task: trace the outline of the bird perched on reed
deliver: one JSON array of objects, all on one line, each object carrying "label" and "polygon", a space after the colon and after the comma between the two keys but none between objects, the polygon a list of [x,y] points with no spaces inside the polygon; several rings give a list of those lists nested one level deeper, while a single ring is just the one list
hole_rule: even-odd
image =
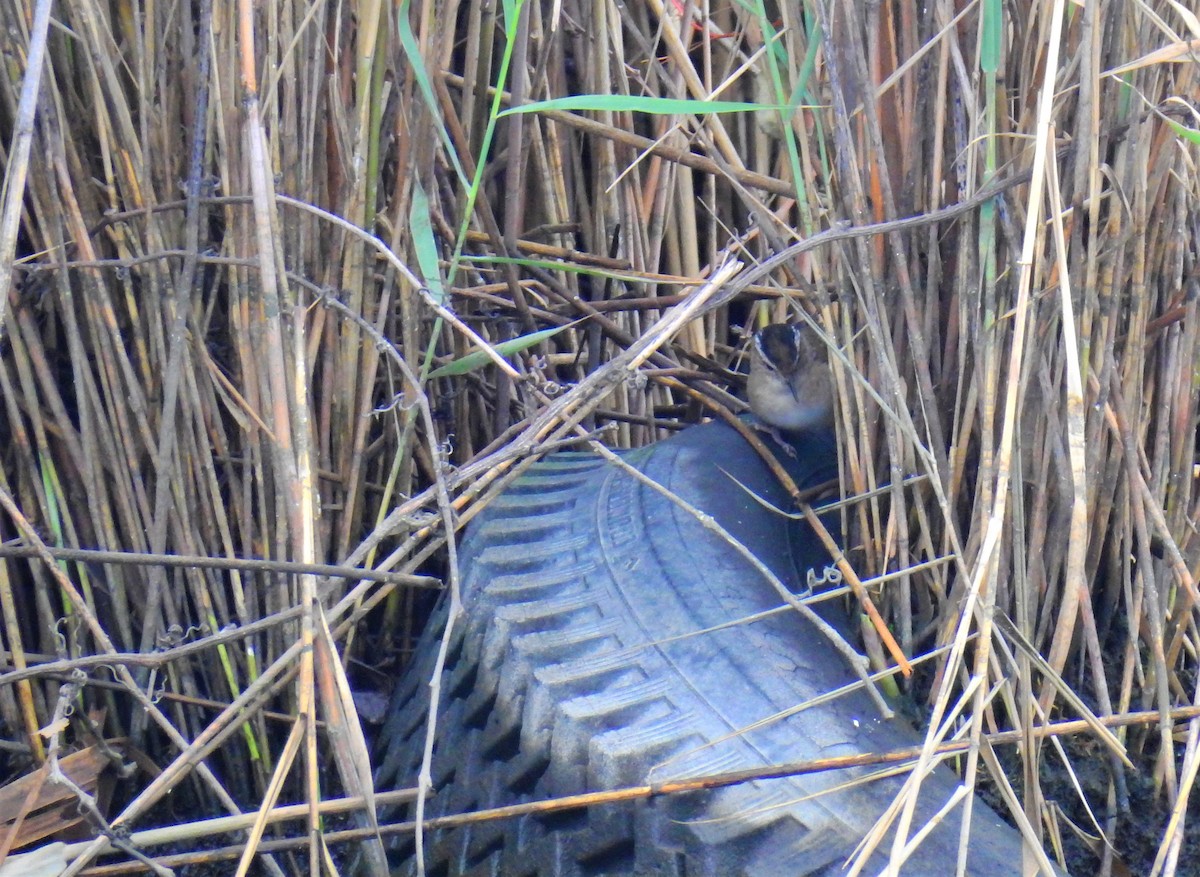
[{"label": "bird perched on reed", "polygon": [[804,324],[770,324],[757,331],[753,338],[750,372],[747,385],[747,395],[752,412],[766,425],[777,430],[794,431],[833,425],[833,389],[826,348],[814,331]]}]

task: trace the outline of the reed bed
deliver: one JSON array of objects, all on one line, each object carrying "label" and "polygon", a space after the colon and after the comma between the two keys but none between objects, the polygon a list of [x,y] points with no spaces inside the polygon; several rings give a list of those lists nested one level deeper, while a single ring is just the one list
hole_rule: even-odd
[{"label": "reed bed", "polygon": [[[951,727],[969,741],[958,767],[1050,851],[1096,873],[1198,874],[1188,803],[1200,758],[1196,684],[1199,592],[1200,182],[1200,20],[1180,2],[963,4],[560,2],[156,3],[26,0],[0,5],[5,199],[0,216],[0,445],[3,779],[55,776],[70,749],[97,753],[83,818],[72,801],[57,817],[121,839],[131,829],[299,801],[312,828],[325,798],[369,794],[369,768],[350,689],[387,691],[438,588],[456,589],[455,536],[509,479],[545,451],[593,440],[622,449],[654,441],[720,408],[737,412],[749,330],[767,320],[809,320],[829,341],[837,390],[846,558],[861,581],[892,574],[871,596],[908,658],[949,647],[907,685],[929,709],[928,758]],[[257,844],[266,826],[255,824],[244,857],[267,873],[321,869],[316,830],[298,852]],[[326,735],[353,742],[343,760],[321,759]],[[1038,731],[1053,720],[1080,720],[1069,735]],[[687,321],[671,308],[712,295]],[[26,833],[10,818],[0,852]],[[67,873],[92,864],[93,843]],[[883,656],[866,627],[866,652]]]}]

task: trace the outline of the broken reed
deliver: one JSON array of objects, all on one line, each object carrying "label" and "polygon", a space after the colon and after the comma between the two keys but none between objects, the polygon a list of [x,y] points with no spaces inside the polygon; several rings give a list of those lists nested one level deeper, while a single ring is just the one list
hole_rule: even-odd
[{"label": "broken reed", "polygon": [[[1072,687],[1100,714],[1190,700],[1195,661],[1197,295],[1196,66],[1183,41],[1190,22],[1170,2],[1108,10],[1050,4],[1017,19],[991,2],[966,10],[785,4],[775,19],[740,4],[710,15],[656,4],[495,4],[463,2],[393,13],[385,4],[146,7],[143,18],[66,0],[47,34],[27,36],[32,10],[13,3],[1,10],[6,57],[23,61],[39,38],[47,50],[0,366],[5,489],[48,544],[139,552],[358,564],[451,577],[445,539],[551,434],[538,419],[556,403],[613,446],[641,445],[700,415],[696,394],[735,409],[748,327],[761,320],[812,318],[834,345],[845,495],[844,542],[861,579],[899,572],[876,599],[907,655],[957,643],[928,696],[942,705],[972,673],[999,687],[967,714],[1030,727]],[[294,606],[380,606],[369,627],[344,623],[342,647],[370,663],[421,624],[414,593],[332,579],[316,587],[286,573],[62,562],[115,650],[149,652],[236,624],[283,620],[201,659],[182,657],[164,669],[171,692],[229,702],[301,636]],[[104,652],[43,563],[5,565],[4,637],[16,665]],[[731,255],[749,264],[821,235],[828,236],[662,343],[637,382],[614,382],[606,396],[570,397],[571,389],[652,332],[659,318]],[[237,801],[258,801],[269,779],[274,740],[260,714],[217,759]],[[29,745],[53,711],[57,681],[0,685],[0,715]],[[88,689],[87,702],[107,705],[100,733],[158,747],[129,695]],[[477,349],[471,330],[512,362],[421,380]],[[212,714],[178,700],[164,712],[192,740]],[[1170,800],[1180,785],[1164,721],[1157,775]],[[570,96],[582,103],[505,116],[504,110]],[[280,689],[267,707],[293,710],[305,686]],[[1,84],[11,126],[22,77]],[[716,112],[710,97],[759,105],[756,111]],[[513,340],[553,326],[562,331],[527,348]],[[401,653],[379,667],[385,677],[399,672]],[[932,213],[938,222],[890,223]]]}]

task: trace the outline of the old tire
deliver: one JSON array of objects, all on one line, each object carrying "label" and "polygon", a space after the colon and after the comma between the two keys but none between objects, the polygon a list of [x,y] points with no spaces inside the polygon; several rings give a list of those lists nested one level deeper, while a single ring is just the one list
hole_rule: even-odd
[{"label": "old tire", "polygon": [[[673,502],[592,454],[559,453],[536,465],[480,515],[459,547],[465,612],[457,625],[444,677],[428,817],[743,768],[911,746],[920,738],[904,724],[884,721],[862,692],[755,727],[761,721],[855,680],[853,674],[813,626],[791,611],[733,627],[721,625],[781,606],[780,598],[747,561]],[[425,858],[429,875],[721,875],[834,875],[900,788],[897,777],[842,790],[855,771],[762,781],[716,790],[426,831]],[[624,456],[625,460],[718,521],[797,592],[809,567],[820,573],[828,558],[811,533],[756,502],[747,490],[782,508],[788,499],[753,451],[728,427],[714,422]],[[398,690],[385,732],[377,788],[414,786],[421,759],[432,668],[445,615],[437,614]],[[987,877],[1020,873],[1020,836],[977,799],[971,826],[969,872]],[[961,810],[956,810],[905,865],[902,874],[938,876],[954,872]],[[822,481],[835,470],[832,439],[820,434],[799,440],[791,467],[799,483]],[[921,809],[930,816],[958,784],[943,768],[926,781]],[[411,836],[393,850],[401,874],[415,873]],[[849,627],[839,609],[824,609],[828,621]]]}]

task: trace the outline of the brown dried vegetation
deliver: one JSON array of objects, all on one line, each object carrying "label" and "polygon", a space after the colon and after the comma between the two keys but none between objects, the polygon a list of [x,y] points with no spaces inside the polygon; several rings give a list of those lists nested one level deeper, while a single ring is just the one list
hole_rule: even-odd
[{"label": "brown dried vegetation", "polygon": [[[1072,830],[1146,844],[1145,872],[1175,873],[1200,746],[1196,688],[1200,489],[1197,465],[1200,22],[1181,2],[802,4],[577,3],[426,2],[396,9],[377,3],[95,1],[0,3],[0,124],[7,199],[0,214],[0,480],[2,664],[3,779],[51,769],[58,750],[122,738],[120,763],[148,752],[93,824],[133,827],[184,817],[163,808],[167,792],[219,813],[283,799],[307,801],[314,826],[322,794],[362,792],[365,750],[315,770],[320,735],[355,738],[358,725],[332,646],[368,672],[397,673],[427,587],[455,584],[453,534],[530,459],[587,435],[619,448],[654,441],[702,412],[698,399],[735,409],[746,328],[766,319],[812,319],[832,344],[842,450],[846,553],[861,580],[901,571],[872,593],[909,658],[950,645],[923,683],[935,726],[956,710],[973,747],[960,764],[969,785],[985,774],[1014,820],[1026,819],[1052,852]],[[664,333],[663,316],[734,259],[746,267],[719,291],[737,296]],[[1152,720],[1051,744],[1032,730],[1052,719],[1141,711]],[[1153,822],[1129,825],[1124,752],[1135,765]],[[1082,778],[1095,823],[1065,776],[1090,753],[1107,768]],[[1022,729],[1021,744],[1002,753],[1011,784],[985,736],[1001,727]],[[430,370],[491,346],[486,366],[429,379]],[[1120,873],[1120,853],[1097,842],[1096,874]],[[503,109],[574,95],[581,103],[501,116]],[[755,111],[713,113],[712,99],[763,104]],[[51,555],[71,547],[122,555]],[[493,348],[554,326],[562,332]],[[1043,761],[1059,779],[1042,788]]]}]

